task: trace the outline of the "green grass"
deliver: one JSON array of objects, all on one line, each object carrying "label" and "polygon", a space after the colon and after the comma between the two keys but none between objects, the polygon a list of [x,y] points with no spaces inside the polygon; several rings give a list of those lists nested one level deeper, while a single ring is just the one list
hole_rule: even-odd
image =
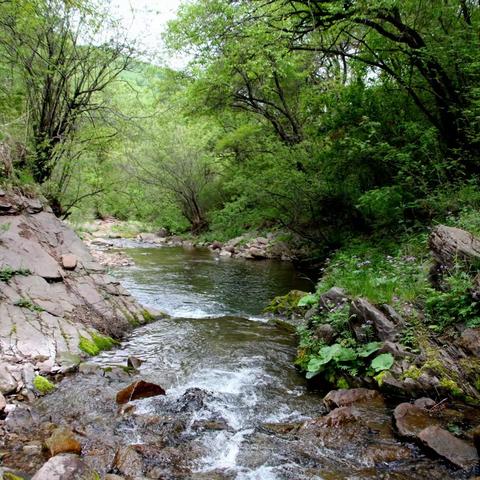
[{"label": "green grass", "polygon": [[428,286],[429,257],[426,237],[422,235],[407,238],[405,242],[397,244],[391,243],[376,244],[358,241],[350,246],[335,253],[327,264],[323,277],[318,286],[318,292],[323,292],[334,286],[344,288],[349,295],[363,297],[374,303],[392,303],[398,301],[411,301],[424,294]]},{"label": "green grass", "polygon": [[7,283],[15,276],[18,275],[27,276],[31,274],[31,271],[27,269],[14,269],[8,265],[3,267],[0,270],[0,281],[3,281]]}]

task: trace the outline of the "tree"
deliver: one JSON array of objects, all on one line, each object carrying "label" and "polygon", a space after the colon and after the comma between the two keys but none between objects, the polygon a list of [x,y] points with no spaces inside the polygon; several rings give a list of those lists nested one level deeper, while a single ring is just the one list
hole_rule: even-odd
[{"label": "tree", "polygon": [[41,184],[50,179],[56,166],[71,149],[71,144],[83,122],[87,121],[95,126],[109,108],[108,103],[100,94],[128,68],[132,59],[133,49],[118,37],[104,38],[106,30],[105,18],[93,17],[93,12],[86,2],[65,2],[61,0],[22,0],[1,5],[0,36],[0,47],[3,55],[18,71],[24,83],[27,97],[27,109],[32,155],[32,170],[35,180]]}]

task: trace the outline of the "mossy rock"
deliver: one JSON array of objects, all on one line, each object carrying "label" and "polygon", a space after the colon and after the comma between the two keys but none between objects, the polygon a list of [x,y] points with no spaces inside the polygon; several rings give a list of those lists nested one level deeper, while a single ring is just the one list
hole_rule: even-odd
[{"label": "mossy rock", "polygon": [[108,350],[119,344],[119,342],[108,336],[105,336],[98,333],[91,333],[91,339],[81,336],[79,343],[79,349],[85,353],[90,356],[94,356],[98,354],[104,350]]},{"label": "mossy rock", "polygon": [[47,394],[51,392],[55,389],[55,385],[46,378],[40,375],[38,375],[33,379],[33,384],[35,388],[39,393],[43,395]]},{"label": "mossy rock", "polygon": [[297,314],[301,314],[305,312],[306,308],[304,307],[298,307],[298,303],[300,299],[307,295],[307,293],[299,290],[292,290],[285,295],[275,297],[271,302],[265,309],[264,312],[276,314],[284,316],[291,316]]}]

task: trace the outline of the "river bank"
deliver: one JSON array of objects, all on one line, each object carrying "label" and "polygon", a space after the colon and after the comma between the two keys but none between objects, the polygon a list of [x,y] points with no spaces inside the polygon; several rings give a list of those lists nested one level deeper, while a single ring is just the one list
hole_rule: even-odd
[{"label": "river bank", "polygon": [[[369,386],[350,385],[348,390],[330,384],[330,394],[324,385],[308,384],[293,365],[298,343],[292,332],[280,327],[261,312],[271,297],[294,288],[298,292],[295,307],[314,284],[301,276],[289,262],[260,261],[256,262],[215,255],[207,249],[198,249],[188,245],[161,247],[142,240],[96,239],[93,248],[107,244],[110,253],[129,257],[129,263],[112,267],[113,281],[122,284],[145,307],[164,310],[171,316],[134,330],[117,346],[71,369],[77,372],[56,377],[49,393],[36,391],[22,399],[17,392],[7,398],[11,406],[3,410],[1,451],[4,479],[9,480],[8,471],[23,479],[48,480],[55,478],[154,479],[294,480],[309,479],[424,479],[475,478],[479,420],[477,410],[449,399],[418,397],[414,405],[409,392],[380,394]],[[310,320],[320,312],[316,303],[301,311]],[[138,390],[143,381],[150,382],[142,393]],[[131,401],[123,403],[122,395]]]}]

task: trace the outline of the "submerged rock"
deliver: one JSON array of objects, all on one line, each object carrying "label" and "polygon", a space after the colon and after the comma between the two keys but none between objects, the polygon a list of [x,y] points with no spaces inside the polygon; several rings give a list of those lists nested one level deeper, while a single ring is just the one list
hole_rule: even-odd
[{"label": "submerged rock", "polygon": [[439,455],[447,459],[448,461],[461,468],[467,470],[471,469],[477,465],[479,460],[478,453],[474,446],[456,437],[448,431],[436,426],[431,426],[426,428],[419,433],[418,438],[430,449]]},{"label": "submerged rock", "polygon": [[145,398],[161,395],[165,395],[166,393],[164,389],[158,385],[140,380],[133,383],[127,387],[118,392],[116,396],[116,402],[119,404],[124,404],[130,401]]},{"label": "submerged rock", "polygon": [[142,365],[143,361],[137,357],[133,356],[129,356],[127,360],[127,366],[136,370],[138,370],[141,365]]},{"label": "submerged rock", "polygon": [[52,435],[47,439],[46,444],[49,450],[51,457],[61,453],[71,453],[80,454],[82,449],[80,442],[76,438],[74,434],[69,428],[59,427],[53,431]]},{"label": "submerged rock", "polygon": [[400,435],[407,438],[417,439],[420,432],[426,428],[432,426],[438,426],[439,424],[438,420],[430,416],[426,410],[410,403],[401,403],[394,409],[394,416],[396,427]]}]

